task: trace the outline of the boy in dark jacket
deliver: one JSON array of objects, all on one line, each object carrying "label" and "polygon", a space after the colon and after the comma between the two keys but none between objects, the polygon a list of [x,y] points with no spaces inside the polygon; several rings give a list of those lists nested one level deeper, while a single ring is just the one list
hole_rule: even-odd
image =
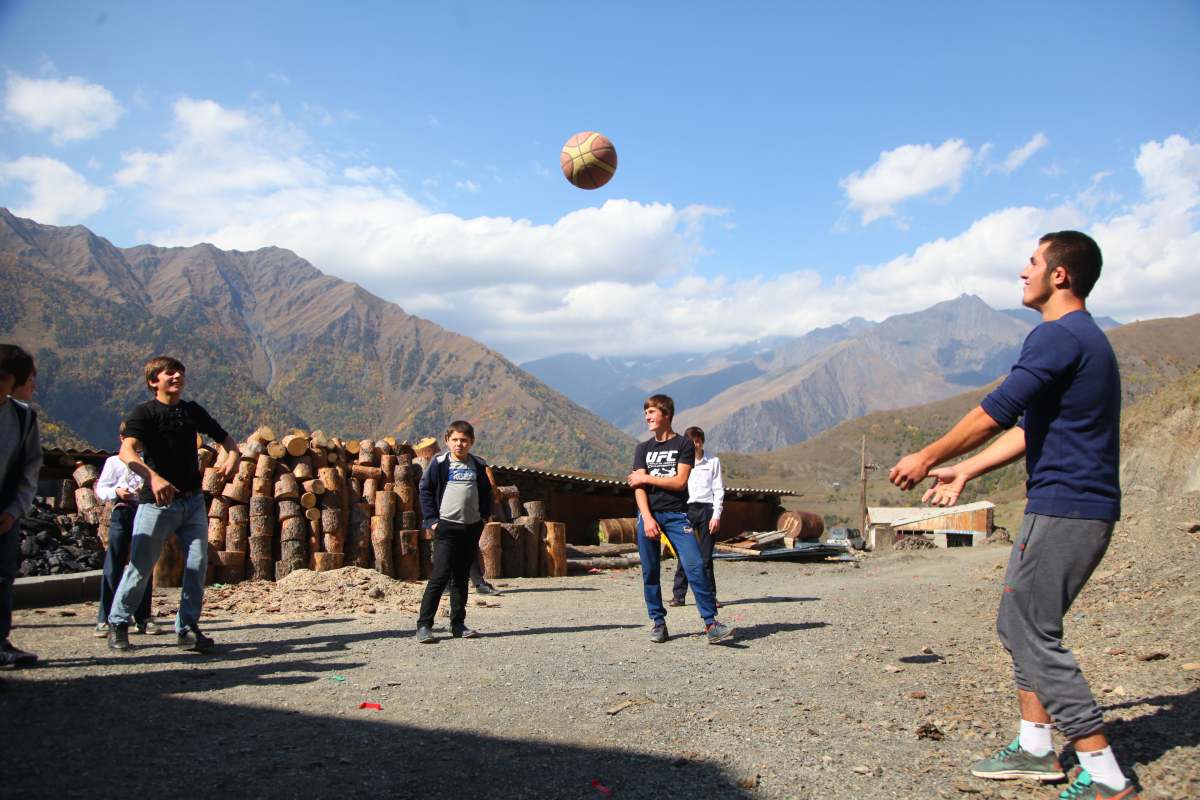
[{"label": "boy in dark jacket", "polygon": [[486,472],[486,462],[468,453],[475,440],[473,425],[459,419],[447,427],[445,439],[448,449],[434,456],[425,472],[420,487],[420,500],[425,523],[434,533],[434,561],[432,575],[426,586],[417,625],[417,642],[435,643],[432,627],[443,590],[450,584],[451,614],[451,633],[454,638],[473,638],[479,635],[465,626],[465,614],[468,581],[471,565],[476,560],[478,543],[485,521],[491,512],[491,484]]}]

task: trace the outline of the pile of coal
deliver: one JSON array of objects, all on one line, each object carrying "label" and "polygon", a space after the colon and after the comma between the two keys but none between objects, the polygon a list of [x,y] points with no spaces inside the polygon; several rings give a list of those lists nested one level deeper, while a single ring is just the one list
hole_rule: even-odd
[{"label": "pile of coal", "polygon": [[20,535],[18,576],[25,577],[79,572],[103,568],[105,553],[103,544],[94,527],[76,515],[59,515],[41,501],[35,501],[31,512],[20,521]]}]

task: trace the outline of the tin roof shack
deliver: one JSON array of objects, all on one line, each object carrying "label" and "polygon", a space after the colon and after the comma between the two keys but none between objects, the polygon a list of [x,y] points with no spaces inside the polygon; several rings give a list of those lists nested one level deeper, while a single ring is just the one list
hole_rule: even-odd
[{"label": "tin roof shack", "polygon": [[896,541],[907,537],[918,536],[932,540],[937,547],[975,546],[977,537],[985,537],[993,530],[994,514],[994,504],[986,500],[965,505],[942,508],[896,508],[868,507],[868,547],[872,550],[891,547]]},{"label": "tin roof shack", "polygon": [[[598,530],[598,520],[605,519],[634,518],[637,512],[633,489],[624,481],[606,476],[579,473],[550,471],[521,467],[491,465],[497,484],[503,486],[517,486],[522,502],[537,500],[547,503],[547,519],[566,524],[567,544],[577,545],[596,544]],[[743,531],[774,531],[776,521],[783,510],[781,504],[783,496],[799,496],[790,491],[727,487],[718,540],[737,538]]]}]

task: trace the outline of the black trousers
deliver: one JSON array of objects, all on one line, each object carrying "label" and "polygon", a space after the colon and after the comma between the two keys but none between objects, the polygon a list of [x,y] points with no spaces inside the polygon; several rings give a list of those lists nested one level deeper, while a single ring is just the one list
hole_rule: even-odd
[{"label": "black trousers", "polygon": [[[98,608],[98,623],[106,623],[108,618],[115,595],[130,556],[136,505],[117,505],[112,510],[108,545],[105,558],[102,578],[100,602]],[[142,622],[151,616],[153,581],[152,576],[134,615],[135,622]]]},{"label": "black trousers", "polygon": [[[709,525],[713,515],[713,505],[706,503],[689,503],[685,514],[695,531],[703,560],[704,568],[715,599],[717,595],[713,562],[714,542]],[[678,563],[676,569],[673,587],[673,598],[682,602],[687,593],[689,583],[684,571],[682,563]]]},{"label": "black trousers", "polygon": [[479,541],[485,521],[480,520],[470,525],[440,520],[434,532],[434,548],[432,573],[425,590],[417,623],[418,627],[432,627],[443,591],[450,583],[451,625],[458,625],[464,623],[471,565],[476,562]]}]

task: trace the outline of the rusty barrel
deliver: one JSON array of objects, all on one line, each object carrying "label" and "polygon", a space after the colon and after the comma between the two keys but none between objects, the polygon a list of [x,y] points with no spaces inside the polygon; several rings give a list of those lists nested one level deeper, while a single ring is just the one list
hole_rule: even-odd
[{"label": "rusty barrel", "polygon": [[820,516],[812,512],[796,511],[786,511],[778,518],[777,529],[786,530],[789,537],[804,541],[811,541],[818,540],[824,532],[824,522]]}]

